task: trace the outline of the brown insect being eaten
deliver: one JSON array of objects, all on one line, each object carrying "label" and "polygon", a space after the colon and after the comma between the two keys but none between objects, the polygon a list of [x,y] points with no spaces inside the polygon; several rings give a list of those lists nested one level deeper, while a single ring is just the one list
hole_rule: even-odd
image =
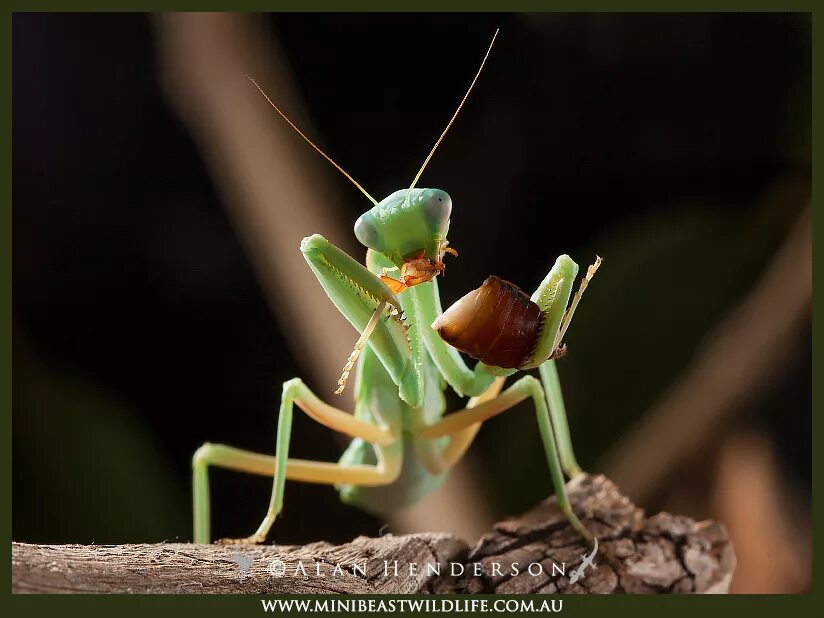
[{"label": "brown insect being eaten", "polygon": [[445,241],[442,246],[436,261],[432,261],[425,257],[424,250],[406,258],[400,270],[400,279],[395,279],[387,275],[386,268],[380,278],[393,293],[397,294],[408,288],[431,280],[445,271],[445,265],[442,259],[444,254],[458,255],[457,251],[447,246]]},{"label": "brown insect being eaten", "polygon": [[[480,287],[461,298],[435,320],[432,326],[444,341],[461,351],[489,365],[505,368],[521,368],[531,362],[544,322],[544,315],[536,303],[517,286],[496,276],[489,276]],[[551,354],[553,358],[562,357],[566,350],[565,346],[561,346]]]}]

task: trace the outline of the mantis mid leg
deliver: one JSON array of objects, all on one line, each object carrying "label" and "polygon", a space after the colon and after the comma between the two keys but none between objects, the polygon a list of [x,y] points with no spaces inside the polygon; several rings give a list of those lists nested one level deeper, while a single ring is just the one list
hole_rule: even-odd
[{"label": "mantis mid leg", "polygon": [[572,510],[566,492],[566,486],[558,451],[555,433],[548,409],[545,394],[540,382],[530,374],[521,378],[495,398],[478,404],[474,407],[450,414],[437,423],[416,428],[415,432],[417,436],[429,439],[450,435],[454,436],[467,429],[507,410],[530,396],[533,400],[540,433],[548,463],[558,505],[571,524],[588,543],[592,544],[593,538]]},{"label": "mantis mid leg", "polygon": [[[554,302],[548,302],[549,297],[553,301],[557,298],[562,299],[564,305],[556,305],[561,309],[566,306],[566,300],[571,290],[571,283],[577,273],[577,267],[568,256],[561,256],[533,296],[533,300],[540,303],[551,312],[553,323],[557,323],[557,330],[550,348],[550,358],[538,367],[548,403],[550,414],[556,437],[562,468],[571,479],[583,473],[574,456],[563,397],[555,363],[552,356],[559,348],[581,298],[602,262],[602,258],[598,255],[595,262],[589,266],[585,275],[581,281],[568,309],[561,314],[555,307]],[[544,350],[549,342],[549,337],[545,337]],[[547,334],[553,333],[553,329],[547,329]]]},{"label": "mantis mid leg", "polygon": [[[450,469],[460,460],[470,447],[483,423],[479,421],[449,435],[450,440],[443,448],[430,443],[424,443],[418,450],[418,454],[428,471],[435,476]],[[497,377],[487,389],[481,395],[471,398],[467,404],[467,409],[471,409],[482,403],[492,400],[499,395],[506,377]]]},{"label": "mantis mid leg", "polygon": [[[569,478],[573,478],[583,473],[575,458],[561,389],[554,361],[548,361],[540,366],[540,374],[547,399],[549,412],[556,439],[561,467]],[[479,431],[482,423],[478,422],[470,425],[450,435],[450,442],[438,452],[432,451],[423,454],[427,467],[431,473],[438,474],[447,470],[460,460],[466,452]],[[468,410],[484,402],[492,399],[500,393],[504,378],[496,378],[492,385],[480,396],[472,398],[467,405]]]},{"label": "mantis mid leg", "polygon": [[559,455],[562,467],[569,478],[573,478],[583,473],[574,455],[564,402],[556,366],[554,360],[548,360],[540,366],[539,370],[544,391],[546,395],[551,419],[555,433]]},{"label": "mantis mid leg", "polygon": [[[277,433],[275,456],[262,455],[222,445],[204,444],[195,454],[193,459],[194,541],[200,543],[208,543],[210,539],[208,465],[213,465],[253,474],[273,476],[273,489],[266,516],[256,532],[245,541],[256,543],[263,542],[282,507],[286,479],[325,484],[379,485],[392,483],[400,473],[402,453],[400,441],[388,430],[336,409],[321,401],[297,378],[284,383]],[[326,426],[352,437],[361,438],[375,445],[379,465],[342,465],[335,463],[288,459],[288,453],[294,403],[311,417]]]},{"label": "mantis mid leg", "polygon": [[[547,398],[549,412],[556,439],[561,467],[569,478],[574,478],[583,473],[574,456],[564,403],[556,368],[553,361],[548,361],[539,367],[544,390]],[[480,429],[482,422],[477,422],[451,434],[449,443],[439,451],[431,449],[421,454],[429,471],[433,474],[439,474],[449,469],[458,462],[467,451]],[[493,399],[500,393],[504,378],[496,378],[492,385],[480,396],[470,399],[466,409],[471,409],[484,402]]]}]

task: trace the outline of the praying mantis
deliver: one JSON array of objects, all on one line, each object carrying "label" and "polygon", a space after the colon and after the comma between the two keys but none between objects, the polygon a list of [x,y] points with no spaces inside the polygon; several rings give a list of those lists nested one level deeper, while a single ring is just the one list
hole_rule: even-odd
[{"label": "praying mantis", "polygon": [[[453,202],[444,190],[416,186],[426,166],[457,117],[479,77],[498,35],[496,31],[478,70],[462,100],[408,188],[398,190],[379,202],[294,125],[250,76],[250,80],[285,122],[361,191],[375,205],[357,220],[353,232],[367,249],[365,266],[318,234],[302,239],[300,250],[328,297],[360,334],[335,391],[340,395],[351,373],[356,370],[354,415],[324,402],[297,377],[283,384],[273,457],[211,442],[203,444],[193,456],[194,541],[201,544],[211,542],[208,468],[212,466],[274,478],[270,502],[264,519],[253,535],[236,541],[264,543],[282,507],[286,480],[335,485],[342,501],[382,515],[416,502],[440,486],[450,470],[466,452],[485,421],[531,399],[558,504],[576,531],[592,546],[593,538],[573,511],[566,493],[566,480],[583,474],[574,456],[555,360],[565,350],[562,341],[583,292],[601,262],[599,258],[588,270],[570,304],[578,266],[567,254],[559,257],[531,297],[494,276],[443,313],[437,283],[445,254],[456,254],[447,241]],[[288,458],[295,405],[318,423],[353,439],[337,463]],[[465,408],[446,415],[445,387],[470,398]],[[504,390],[507,376],[538,367],[540,379],[526,373]],[[481,359],[470,369],[457,349]]]}]

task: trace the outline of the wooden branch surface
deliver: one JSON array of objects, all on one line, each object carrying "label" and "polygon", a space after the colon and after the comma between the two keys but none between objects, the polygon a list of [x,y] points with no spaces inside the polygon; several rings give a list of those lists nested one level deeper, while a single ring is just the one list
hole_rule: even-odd
[{"label": "wooden branch surface", "polygon": [[[612,558],[612,565],[601,552],[593,559],[597,569],[586,569],[583,579],[573,584],[569,579],[588,549],[568,524],[552,497],[525,514],[500,522],[472,548],[455,536],[439,533],[358,538],[338,547],[324,542],[298,546],[201,545],[174,543],[118,545],[56,545],[12,544],[12,588],[14,592],[83,593],[229,593],[282,594],[313,593],[668,593],[727,593],[735,566],[735,556],[723,524],[663,513],[648,518],[604,476],[586,476],[569,484],[570,496],[574,509]],[[513,564],[521,573],[513,576]]]}]

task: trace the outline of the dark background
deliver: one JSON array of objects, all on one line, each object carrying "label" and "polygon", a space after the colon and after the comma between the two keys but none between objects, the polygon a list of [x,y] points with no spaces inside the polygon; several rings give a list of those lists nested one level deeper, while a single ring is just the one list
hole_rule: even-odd
[{"label": "dark background", "polygon": [[[570,357],[560,366],[578,458],[587,469],[659,398],[695,354],[705,333],[752,287],[798,216],[810,189],[810,16],[789,14],[475,15],[290,15],[264,16],[267,33],[280,43],[320,142],[378,198],[407,184],[462,94],[496,26],[502,32],[474,94],[422,180],[449,192],[454,202],[450,242],[462,252],[442,284],[445,306],[494,273],[532,290],[560,252],[588,264],[596,252],[607,258],[570,330]],[[15,14],[13,22],[13,328],[14,353],[13,538],[33,542],[129,542],[190,538],[190,456],[207,439],[271,453],[281,382],[307,371],[300,351],[288,348],[194,141],[167,103],[159,84],[153,20],[142,14]],[[734,423],[767,437],[781,474],[805,514],[810,504],[810,332],[808,324],[762,397],[736,414]],[[551,490],[530,413],[495,418],[472,449],[490,505],[500,515],[527,508]],[[343,541],[357,534],[376,534],[383,522],[339,503],[331,488],[288,485],[285,517],[276,525],[278,542]],[[268,498],[269,481],[214,472],[215,535],[245,535],[257,526]],[[718,444],[711,442],[693,470],[644,506],[654,513],[684,486],[698,483],[700,499],[679,501],[695,517],[717,515],[706,498]],[[334,459],[341,445],[321,427],[295,421],[313,457]],[[314,163],[332,178],[350,223],[370,205],[318,157]]]}]

